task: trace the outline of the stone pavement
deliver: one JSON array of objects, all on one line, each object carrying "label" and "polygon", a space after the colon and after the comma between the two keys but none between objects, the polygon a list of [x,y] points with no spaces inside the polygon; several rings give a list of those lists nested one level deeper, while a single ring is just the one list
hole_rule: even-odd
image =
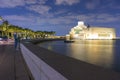
[{"label": "stone pavement", "polygon": [[28,73],[28,70],[22,57],[20,50],[15,50],[13,45],[0,45],[0,80],[31,80],[31,79]]}]

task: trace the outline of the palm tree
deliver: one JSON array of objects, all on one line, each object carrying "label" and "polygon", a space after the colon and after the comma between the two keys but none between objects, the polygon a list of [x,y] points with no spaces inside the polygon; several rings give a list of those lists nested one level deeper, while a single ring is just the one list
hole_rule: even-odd
[{"label": "palm tree", "polygon": [[2,20],[1,31],[1,35],[3,36],[7,35],[5,36],[9,36],[8,30],[9,24],[10,23],[6,20],[4,20],[0,15],[0,20]]},{"label": "palm tree", "polygon": [[3,25],[5,25],[3,27],[4,33],[6,36],[10,36],[8,34],[8,28],[9,24],[7,20],[5,21],[3,21]]},{"label": "palm tree", "polygon": [[1,27],[2,25],[1,29],[2,27],[2,36],[6,36],[5,35],[7,36],[8,34],[8,30],[7,32],[9,24],[7,20],[5,21],[3,21]]},{"label": "palm tree", "polygon": [[[1,37],[3,34],[3,26],[1,24],[0,27]],[[0,21],[2,21],[3,23],[4,20],[0,15]]]},{"label": "palm tree", "polygon": [[0,15],[0,20],[4,21],[4,20]]}]

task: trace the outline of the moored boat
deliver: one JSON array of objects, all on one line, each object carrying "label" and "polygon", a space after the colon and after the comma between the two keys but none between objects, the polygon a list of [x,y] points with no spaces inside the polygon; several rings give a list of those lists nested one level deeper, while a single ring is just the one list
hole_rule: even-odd
[{"label": "moored boat", "polygon": [[66,40],[63,42],[70,43],[75,42],[72,40]]}]

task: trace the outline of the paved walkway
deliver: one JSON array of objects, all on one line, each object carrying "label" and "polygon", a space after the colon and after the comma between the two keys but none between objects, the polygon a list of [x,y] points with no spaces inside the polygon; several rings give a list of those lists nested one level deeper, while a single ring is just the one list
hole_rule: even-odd
[{"label": "paved walkway", "polygon": [[0,80],[30,80],[30,78],[26,69],[26,67],[20,52],[20,50],[15,51],[17,50],[15,50],[13,45],[0,45]]}]

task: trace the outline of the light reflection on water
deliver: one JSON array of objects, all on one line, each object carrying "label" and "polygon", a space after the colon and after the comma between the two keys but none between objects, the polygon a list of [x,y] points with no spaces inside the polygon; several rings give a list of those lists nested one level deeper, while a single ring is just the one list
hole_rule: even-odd
[{"label": "light reflection on water", "polygon": [[70,49],[72,50],[72,54],[69,54],[72,56],[76,58],[90,63],[99,65],[103,65],[108,67],[112,65],[113,57],[112,58],[113,54],[112,55],[113,51],[113,43],[110,39],[110,41],[107,41],[103,40],[105,41],[100,40],[102,41],[98,40],[89,40],[89,41],[87,40],[85,41],[81,41],[79,46],[79,42],[75,42],[75,43],[70,45]]},{"label": "light reflection on water", "polygon": [[93,64],[107,68],[110,68],[120,72],[120,46],[119,48],[120,44],[120,41],[119,40],[115,41],[117,40],[78,40],[80,41],[76,41],[73,43],[64,43],[64,41],[56,41],[41,43],[39,45],[50,50],[54,51],[58,53],[72,57],[76,59],[77,59]]}]

